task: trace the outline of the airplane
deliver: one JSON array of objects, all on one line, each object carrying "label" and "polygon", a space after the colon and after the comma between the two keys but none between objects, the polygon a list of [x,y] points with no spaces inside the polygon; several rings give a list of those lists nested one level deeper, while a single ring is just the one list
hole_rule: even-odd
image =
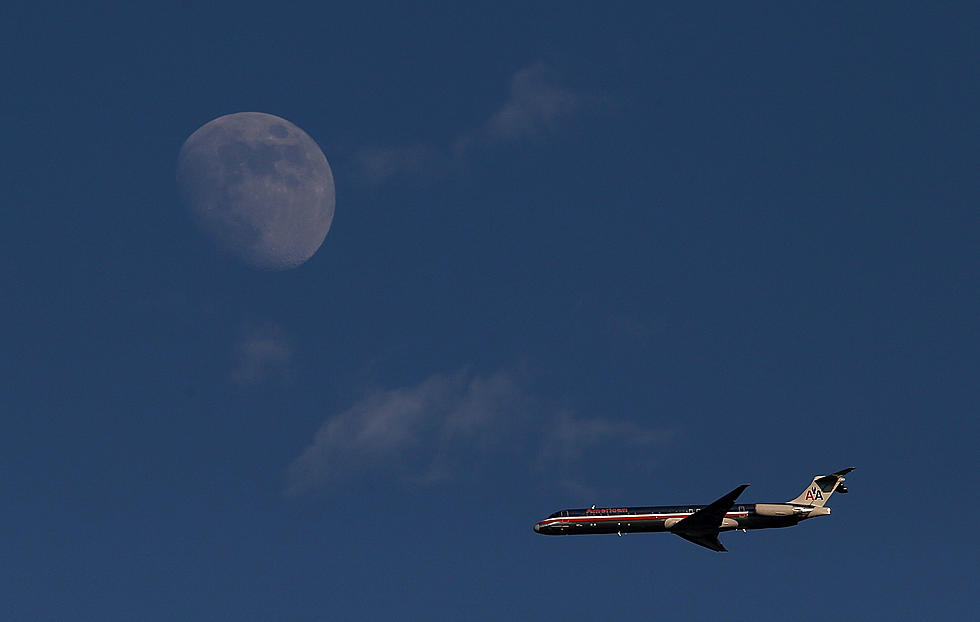
[{"label": "airplane", "polygon": [[796,526],[799,522],[813,517],[829,515],[831,511],[825,504],[833,492],[848,493],[847,487],[841,485],[854,466],[828,475],[817,475],[798,497],[784,503],[736,504],[736,500],[749,485],[743,484],[710,504],[706,505],[631,507],[613,507],[559,510],[533,526],[534,532],[547,535],[616,534],[651,532],[670,532],[693,543],[718,552],[728,551],[717,537],[721,531],[760,529]]}]

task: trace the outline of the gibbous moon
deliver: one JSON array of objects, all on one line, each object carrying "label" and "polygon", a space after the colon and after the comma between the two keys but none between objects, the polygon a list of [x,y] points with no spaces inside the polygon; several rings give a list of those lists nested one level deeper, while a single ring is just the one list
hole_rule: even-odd
[{"label": "gibbous moon", "polygon": [[300,128],[280,117],[258,112],[242,112],[216,118],[195,131],[182,145],[177,162],[177,181],[183,200],[197,223],[222,249],[248,264],[265,270],[282,270],[296,267],[309,259],[321,245],[331,225],[335,204],[334,182],[330,166],[317,144]]}]

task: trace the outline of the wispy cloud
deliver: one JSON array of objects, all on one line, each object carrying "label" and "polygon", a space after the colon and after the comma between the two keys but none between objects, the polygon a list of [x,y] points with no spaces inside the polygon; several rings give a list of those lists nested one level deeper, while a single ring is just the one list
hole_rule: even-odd
[{"label": "wispy cloud", "polygon": [[512,409],[519,408],[524,397],[511,376],[503,372],[489,377],[473,377],[462,372],[452,375],[435,375],[412,387],[383,390],[362,400],[349,409],[326,420],[318,430],[312,444],[290,465],[286,492],[297,493],[371,470],[387,471],[397,478],[421,481],[439,479],[450,469],[459,451],[488,449],[504,432],[499,423]]},{"label": "wispy cloud", "polygon": [[561,84],[556,72],[544,62],[537,62],[516,72],[511,78],[509,96],[489,118],[473,127],[462,129],[447,148],[423,143],[407,146],[372,146],[359,149],[354,156],[362,181],[374,185],[400,178],[428,179],[441,177],[464,165],[469,157],[488,147],[519,142],[526,139],[541,138],[554,133],[583,111],[600,106],[607,98],[593,94],[578,92]]},{"label": "wispy cloud", "polygon": [[591,448],[611,443],[633,447],[650,446],[667,440],[673,435],[669,430],[645,427],[629,421],[579,417],[566,413],[562,413],[553,418],[548,434],[545,436],[541,454],[543,460],[568,463],[580,458]]},{"label": "wispy cloud", "polygon": [[431,145],[418,144],[410,146],[364,147],[358,150],[354,156],[356,165],[362,180],[374,186],[395,178],[410,178],[415,179],[441,177],[451,168],[452,164],[447,155]]},{"label": "wispy cloud", "polygon": [[528,138],[539,137],[556,132],[561,126],[589,106],[599,101],[597,97],[576,92],[560,84],[556,73],[546,64],[538,62],[515,73],[511,80],[509,98],[479,129],[458,136],[453,152],[459,154],[488,144],[514,142]]},{"label": "wispy cloud", "polygon": [[286,490],[288,494],[299,494],[354,478],[378,475],[395,482],[430,483],[444,480],[486,458],[520,457],[528,462],[525,467],[568,466],[596,447],[612,443],[634,447],[662,443],[667,433],[628,422],[574,416],[544,405],[525,390],[516,374],[506,371],[483,377],[460,371],[452,375],[435,375],[414,386],[377,391],[343,412],[328,418],[319,428],[312,442],[288,468]]},{"label": "wispy cloud", "polygon": [[239,339],[235,346],[234,355],[234,366],[229,375],[231,381],[240,386],[255,385],[271,380],[288,378],[292,364],[293,350],[288,338],[282,329],[274,325],[266,325],[258,326],[246,323],[241,329]]}]

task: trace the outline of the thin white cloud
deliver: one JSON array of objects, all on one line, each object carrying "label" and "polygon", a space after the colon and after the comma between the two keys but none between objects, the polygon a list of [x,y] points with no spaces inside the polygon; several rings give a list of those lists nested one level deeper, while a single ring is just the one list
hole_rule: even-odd
[{"label": "thin white cloud", "polygon": [[497,142],[509,142],[553,132],[563,123],[569,120],[583,109],[594,98],[574,91],[561,85],[552,69],[543,63],[538,62],[517,72],[511,79],[509,98],[501,108],[491,116],[479,133],[478,140]]},{"label": "thin white cloud", "polygon": [[376,185],[395,178],[425,179],[442,176],[451,166],[446,155],[432,146],[420,144],[406,147],[365,147],[358,150],[353,156],[362,180],[372,185]]},{"label": "thin white cloud", "polygon": [[435,375],[413,387],[381,391],[362,400],[346,411],[326,420],[317,432],[313,442],[289,467],[287,493],[297,493],[365,471],[378,470],[390,471],[396,477],[413,480],[430,480],[440,478],[458,449],[485,449],[500,430],[495,425],[523,400],[522,393],[508,374],[501,373],[485,378],[459,373],[449,376]]},{"label": "thin white cloud", "polygon": [[243,326],[234,353],[234,366],[229,375],[231,381],[240,386],[255,385],[274,379],[285,379],[289,377],[293,356],[293,350],[288,338],[282,329],[274,325],[257,326],[249,324]]},{"label": "thin white cloud", "polygon": [[580,458],[593,447],[614,443],[621,446],[639,447],[650,446],[669,440],[672,434],[669,430],[648,428],[629,421],[579,417],[566,413],[562,413],[553,419],[542,450],[542,458],[546,461],[553,461],[568,463]]},{"label": "thin white cloud", "polygon": [[464,164],[467,158],[489,146],[511,143],[555,133],[566,123],[585,110],[601,104],[606,98],[575,91],[561,84],[555,72],[545,63],[537,62],[516,72],[511,78],[509,95],[505,102],[487,119],[473,128],[460,131],[448,149],[429,144],[406,146],[365,147],[356,152],[354,157],[361,180],[374,186],[395,179],[428,179],[442,177]]},{"label": "thin white cloud", "polygon": [[351,479],[383,477],[386,481],[424,483],[446,480],[488,458],[527,461],[526,467],[566,466],[596,447],[612,443],[634,447],[663,443],[666,434],[631,423],[571,416],[557,411],[551,412],[526,392],[515,374],[503,371],[486,377],[462,372],[451,375],[435,375],[414,386],[376,392],[345,411],[327,419],[316,433],[312,443],[291,464],[287,473],[286,493],[296,495]]}]

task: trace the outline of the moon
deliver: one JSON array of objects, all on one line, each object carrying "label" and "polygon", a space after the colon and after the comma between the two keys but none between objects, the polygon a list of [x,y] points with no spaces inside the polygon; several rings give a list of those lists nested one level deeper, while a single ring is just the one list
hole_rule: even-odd
[{"label": "moon", "polygon": [[331,225],[335,204],[334,180],[329,164],[316,142],[297,126],[279,116],[258,112],[240,112],[219,117],[200,127],[184,143],[179,152],[176,177],[182,199],[196,222],[223,250],[247,264],[263,270],[284,270],[300,266],[319,249]]}]

